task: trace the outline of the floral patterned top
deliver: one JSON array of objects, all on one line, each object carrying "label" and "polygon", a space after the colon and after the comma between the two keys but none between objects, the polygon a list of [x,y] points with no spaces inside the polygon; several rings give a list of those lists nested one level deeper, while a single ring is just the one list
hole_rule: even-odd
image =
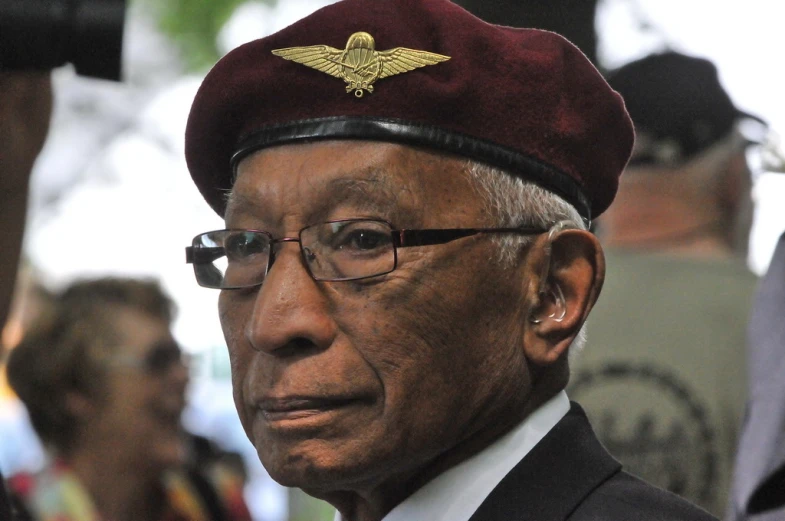
[{"label": "floral patterned top", "polygon": [[[88,493],[65,462],[59,460],[36,474],[18,474],[8,479],[8,487],[17,509],[20,520],[39,521],[111,521],[102,517],[95,507]],[[192,472],[171,472],[165,475],[162,485],[167,501],[159,521],[252,521],[242,495],[242,481],[229,473],[213,472],[209,479]]]}]

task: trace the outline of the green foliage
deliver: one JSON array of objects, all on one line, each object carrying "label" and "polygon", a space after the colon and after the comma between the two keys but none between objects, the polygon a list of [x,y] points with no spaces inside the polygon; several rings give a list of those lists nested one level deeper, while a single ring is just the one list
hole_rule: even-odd
[{"label": "green foliage", "polygon": [[[236,7],[248,0],[133,0],[153,12],[163,33],[172,38],[180,50],[185,64],[191,70],[202,70],[214,64],[220,56],[215,43],[218,32],[231,15]],[[268,4],[275,3],[275,0],[258,0]]]},{"label": "green foliage", "polygon": [[289,499],[288,503],[289,507],[289,521],[332,521],[335,516],[335,508],[325,502],[309,496],[299,489],[291,488],[289,491]]}]

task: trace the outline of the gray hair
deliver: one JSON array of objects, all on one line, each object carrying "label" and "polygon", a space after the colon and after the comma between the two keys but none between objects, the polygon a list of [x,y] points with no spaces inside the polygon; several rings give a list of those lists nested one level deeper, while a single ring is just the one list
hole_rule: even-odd
[{"label": "gray hair", "polygon": [[[465,170],[476,188],[488,215],[495,220],[495,225],[501,227],[527,227],[548,229],[561,222],[568,228],[587,230],[587,225],[576,209],[561,197],[532,182],[501,169],[472,161],[468,161]],[[533,238],[528,236],[500,235],[494,238],[500,243],[500,262],[507,264],[514,262],[521,249],[532,242]]]},{"label": "gray hair", "polygon": [[[482,200],[487,214],[493,219],[497,227],[532,227],[549,229],[559,222],[567,228],[587,230],[588,225],[573,206],[561,197],[532,182],[499,168],[472,161],[467,161],[465,171]],[[534,241],[533,236],[518,236],[505,234],[492,237],[499,245],[499,262],[505,265],[512,266],[522,250]],[[570,361],[582,349],[586,341],[586,324],[584,324],[573,341],[569,350]]]}]

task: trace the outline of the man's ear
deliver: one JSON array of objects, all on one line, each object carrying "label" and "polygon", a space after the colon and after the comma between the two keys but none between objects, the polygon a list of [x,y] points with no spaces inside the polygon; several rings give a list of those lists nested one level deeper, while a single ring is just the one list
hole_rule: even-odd
[{"label": "man's ear", "polygon": [[719,196],[724,209],[729,209],[734,212],[740,205],[740,202],[750,198],[750,192],[752,185],[752,179],[746,157],[742,150],[728,158],[723,171],[718,181]]},{"label": "man's ear", "polygon": [[527,288],[530,303],[527,322],[524,327],[524,348],[527,358],[535,364],[545,366],[555,363],[565,354],[588,316],[602,288],[605,274],[605,261],[603,252],[598,240],[592,233],[583,230],[567,229],[539,237],[531,247],[528,265],[529,273]]}]

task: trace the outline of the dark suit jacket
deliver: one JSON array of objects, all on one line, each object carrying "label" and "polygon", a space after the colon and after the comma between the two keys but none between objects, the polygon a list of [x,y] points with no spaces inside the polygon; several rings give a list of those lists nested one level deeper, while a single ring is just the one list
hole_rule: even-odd
[{"label": "dark suit jacket", "polygon": [[597,439],[583,410],[574,401],[569,412],[496,487],[470,519],[470,521],[637,521],[716,520],[713,516],[677,496],[648,484],[622,471],[621,466],[604,448]]}]

